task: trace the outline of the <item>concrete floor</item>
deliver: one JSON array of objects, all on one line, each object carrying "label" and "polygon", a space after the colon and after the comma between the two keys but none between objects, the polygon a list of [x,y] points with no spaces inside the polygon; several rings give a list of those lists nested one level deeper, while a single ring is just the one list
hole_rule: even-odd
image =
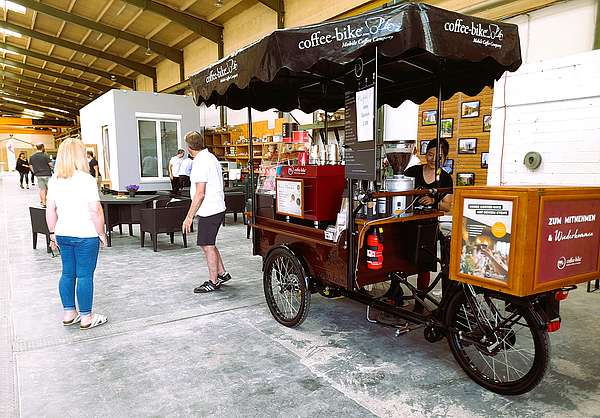
[{"label": "concrete floor", "polygon": [[0,417],[38,417],[213,416],[217,417],[264,416],[348,417],[355,416],[414,417],[485,417],[510,416],[519,417],[600,416],[600,294],[587,294],[583,288],[574,292],[562,306],[563,328],[552,336],[552,365],[541,385],[531,393],[517,397],[502,397],[484,390],[471,381],[455,363],[445,341],[432,344],[425,341],[420,330],[395,338],[393,330],[366,323],[364,306],[347,300],[328,300],[315,295],[307,321],[297,330],[279,326],[271,317],[263,298],[259,258],[252,257],[244,226],[228,217],[228,225],[221,229],[218,243],[233,280],[222,291],[207,295],[192,294],[193,287],[207,278],[203,259],[196,248],[183,249],[180,237],[172,247],[167,236],[161,238],[158,254],[139,246],[139,236],[114,235],[112,248],[102,250],[95,280],[95,310],[110,315],[109,325],[87,331],[63,327],[57,285],[61,261],[46,254],[44,247],[32,250],[27,206],[37,204],[37,189],[21,191],[14,175],[0,176]]}]

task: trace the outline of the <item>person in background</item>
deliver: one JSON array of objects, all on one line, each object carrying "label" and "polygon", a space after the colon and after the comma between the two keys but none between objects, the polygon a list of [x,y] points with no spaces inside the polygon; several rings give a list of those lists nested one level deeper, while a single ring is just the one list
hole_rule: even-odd
[{"label": "person in background", "polygon": [[179,172],[181,164],[184,159],[185,151],[181,149],[179,149],[176,154],[176,155],[171,158],[169,162],[169,174],[171,181],[173,194],[178,194],[181,186],[180,183]]},{"label": "person in background", "polygon": [[[436,154],[437,140],[433,140],[428,143],[426,150],[426,164],[413,166],[405,170],[404,175],[415,178],[415,188],[452,188],[453,184],[452,177],[445,171],[441,169],[447,157],[449,150],[449,145],[447,140],[442,138],[440,141],[440,147],[441,161],[436,173],[436,161],[435,163]],[[441,211],[448,212],[452,210],[452,193],[445,193],[437,197],[426,195],[417,199],[417,203],[426,206],[437,206]]]},{"label": "person in background", "polygon": [[221,285],[232,278],[225,270],[220,253],[215,244],[218,231],[224,219],[226,209],[224,195],[222,170],[220,162],[204,145],[204,138],[199,132],[188,132],[185,139],[191,154],[194,158],[190,178],[191,183],[190,194],[192,201],[187,215],[182,225],[182,231],[189,234],[194,217],[198,216],[198,228],[197,243],[202,249],[206,257],[209,273],[209,279],[194,289],[194,293],[207,293],[219,289]]},{"label": "person in background", "polygon": [[29,175],[30,167],[25,153],[21,152],[18,157],[16,164],[16,169],[20,175],[20,188],[24,190],[23,181],[24,179],[27,187],[25,188],[29,189]]},{"label": "person in background", "polygon": [[[37,144],[36,146],[37,152],[30,157],[30,168],[37,178],[38,180],[40,203],[44,209],[46,206],[46,198],[48,186],[48,180],[52,174],[51,159],[45,151],[45,148],[43,144]],[[33,185],[33,178],[32,183]]]},{"label": "person in background", "polygon": [[108,319],[106,315],[92,313],[93,295],[94,288],[93,280],[100,246],[105,247],[107,240],[104,228],[104,216],[95,179],[89,173],[89,168],[84,145],[79,139],[68,138],[59,147],[54,175],[48,183],[49,191],[47,198],[46,220],[51,236],[51,246],[53,250],[60,248],[62,264],[62,273],[59,283],[59,292],[64,310],[63,317],[63,325],[68,326],[80,323],[80,329],[89,329],[106,323]]},{"label": "person in background", "polygon": [[85,153],[87,153],[87,159],[89,167],[89,172],[91,176],[95,178],[97,184],[99,188],[99,186],[101,182],[101,178],[97,159],[94,156],[93,151],[89,150]]},{"label": "person in background", "polygon": [[[447,140],[442,138],[439,142],[440,144],[440,150],[441,160],[436,172],[436,149],[438,145],[438,140],[431,140],[428,144],[426,150],[426,164],[418,165],[413,166],[405,170],[404,175],[415,178],[415,189],[424,188],[428,189],[435,188],[453,188],[453,181],[451,176],[441,168],[444,164],[449,152],[449,144]],[[426,195],[422,196],[415,201],[424,207],[433,208],[437,207],[441,211],[450,212],[452,208],[452,192],[439,194],[436,196]],[[417,290],[424,291],[429,287],[430,279],[430,272],[419,273],[417,280]],[[402,290],[398,282],[392,281],[388,295],[395,295],[395,299],[398,299],[398,294],[402,295]],[[415,303],[415,311],[422,312],[423,308],[421,304]]]},{"label": "person in background", "polygon": [[186,158],[182,160],[179,170],[179,179],[180,187],[190,187],[190,178],[192,167],[193,157],[189,153]]}]

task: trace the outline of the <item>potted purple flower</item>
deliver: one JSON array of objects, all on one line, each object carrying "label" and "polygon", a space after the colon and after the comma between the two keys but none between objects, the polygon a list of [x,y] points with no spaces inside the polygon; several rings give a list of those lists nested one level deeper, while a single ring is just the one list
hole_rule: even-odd
[{"label": "potted purple flower", "polygon": [[129,192],[129,196],[131,197],[135,197],[135,193],[138,191],[140,186],[135,184],[131,184],[126,186],[126,190]]}]

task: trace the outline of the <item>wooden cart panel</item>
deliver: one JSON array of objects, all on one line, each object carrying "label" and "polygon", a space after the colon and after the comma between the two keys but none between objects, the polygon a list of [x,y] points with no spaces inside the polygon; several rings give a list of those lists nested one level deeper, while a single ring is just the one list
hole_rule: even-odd
[{"label": "wooden cart panel", "polygon": [[600,276],[600,188],[532,187],[465,187],[456,189],[454,196],[453,231],[451,252],[450,275],[452,279],[518,296],[525,296],[584,282]]},{"label": "wooden cart panel", "polygon": [[[375,223],[368,227],[365,232],[374,226],[383,228],[384,261],[382,270],[372,270],[367,268],[364,244],[356,254],[360,255],[358,259],[356,281],[358,287],[388,280],[389,272],[401,272],[410,275],[423,271],[429,271],[435,268],[435,234],[437,230],[437,218],[438,212],[431,214],[402,218],[392,222],[388,220]],[[348,289],[347,274],[347,262],[346,235],[342,235],[336,243],[325,239],[323,230],[258,216],[254,226],[256,237],[256,253],[264,257],[268,256],[269,251],[276,246],[285,245],[294,250],[296,254],[302,257],[310,275],[322,282]],[[359,219],[356,232],[360,231],[364,224]],[[428,245],[429,248],[419,254],[417,249]]]}]

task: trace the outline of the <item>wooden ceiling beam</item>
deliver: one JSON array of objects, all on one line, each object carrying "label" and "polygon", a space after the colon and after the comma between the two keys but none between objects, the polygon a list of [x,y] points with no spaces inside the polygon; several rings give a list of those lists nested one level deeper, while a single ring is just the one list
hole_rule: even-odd
[{"label": "wooden ceiling beam", "polygon": [[69,92],[80,95],[84,97],[93,99],[98,96],[95,92],[90,91],[86,91],[73,87],[44,80],[13,73],[8,71],[2,71],[1,76],[5,78],[9,78],[17,81],[24,80],[30,82],[30,83],[41,84],[51,88],[56,88],[64,91]]},{"label": "wooden ceiling beam", "polygon": [[122,0],[127,3],[132,4],[142,9],[147,10],[164,17],[187,28],[216,43],[220,43],[223,42],[223,28],[222,26],[177,10],[151,0]]},{"label": "wooden ceiling beam", "polygon": [[147,65],[98,50],[56,37],[18,25],[3,21],[0,21],[0,27],[5,28],[48,43],[57,45],[76,51],[117,63],[152,78],[156,78],[156,69]]},{"label": "wooden ceiling beam", "polygon": [[118,38],[123,39],[146,48],[148,47],[154,52],[166,58],[179,64],[183,64],[183,52],[157,42],[133,34],[83,17],[78,15],[37,2],[33,0],[14,0],[14,2],[28,8],[64,21],[69,22]]},{"label": "wooden ceiling beam", "polygon": [[245,0],[229,0],[222,6],[206,18],[210,21],[213,21],[217,19],[230,10]]},{"label": "wooden ceiling beam", "polygon": [[14,94],[14,93],[9,94],[8,89],[2,89],[6,94],[0,94],[0,96],[8,97],[27,102],[27,105],[31,104],[36,106],[45,107],[51,107],[57,109],[63,110],[70,113],[74,114],[78,113],[78,108],[64,106],[57,102],[56,103],[52,103],[42,100],[36,99],[25,94],[18,93]]},{"label": "wooden ceiling beam", "polygon": [[15,80],[4,78],[0,78],[0,84],[11,88],[24,89],[37,92],[37,94],[43,94],[55,98],[59,98],[68,102],[76,106],[84,106],[90,102],[90,97],[77,97],[61,93],[55,90],[50,90],[39,84],[35,85],[34,82],[27,80]]},{"label": "wooden ceiling beam", "polygon": [[30,87],[23,84],[18,84],[15,86],[6,82],[6,80],[0,80],[0,90],[8,93],[9,94],[22,94],[32,98],[34,100],[49,101],[58,103],[60,105],[70,109],[79,109],[86,105],[86,103],[82,103],[74,100],[69,101],[58,97],[49,91]]},{"label": "wooden ceiling beam", "polygon": [[17,89],[5,84],[0,81],[1,86],[0,90],[11,96],[26,97],[39,102],[44,103],[48,103],[52,102],[58,104],[62,108],[66,110],[77,110],[84,105],[81,104],[77,104],[74,102],[67,103],[57,99],[56,97],[48,96],[40,96],[37,92],[27,89],[22,86]]},{"label": "wooden ceiling beam", "polygon": [[284,28],[284,0],[257,0],[261,3],[270,8],[277,13],[277,17],[278,29]]},{"label": "wooden ceiling beam", "polygon": [[4,64],[33,72],[69,81],[90,87],[99,91],[103,93],[111,89],[113,87],[103,84],[96,83],[88,80],[67,75],[36,66],[24,64],[20,61],[15,60],[7,58],[0,58],[0,64]]},{"label": "wooden ceiling beam", "polygon": [[64,60],[37,52],[30,49],[25,49],[4,43],[0,42],[0,47],[10,51],[42,60],[52,62],[67,67],[79,70],[85,73],[90,73],[98,75],[112,82],[116,82],[122,85],[133,89],[135,85],[135,80],[113,74],[91,67],[89,67],[75,63],[71,61],[73,57],[69,60]]},{"label": "wooden ceiling beam", "polygon": [[50,114],[60,118],[70,120],[75,119],[78,115],[70,113],[65,114],[41,107],[33,105],[27,104],[27,105],[16,103],[12,103],[8,101],[4,100],[0,100],[0,104],[5,107],[21,109],[23,112],[25,109],[29,109],[41,112],[45,114]]}]

